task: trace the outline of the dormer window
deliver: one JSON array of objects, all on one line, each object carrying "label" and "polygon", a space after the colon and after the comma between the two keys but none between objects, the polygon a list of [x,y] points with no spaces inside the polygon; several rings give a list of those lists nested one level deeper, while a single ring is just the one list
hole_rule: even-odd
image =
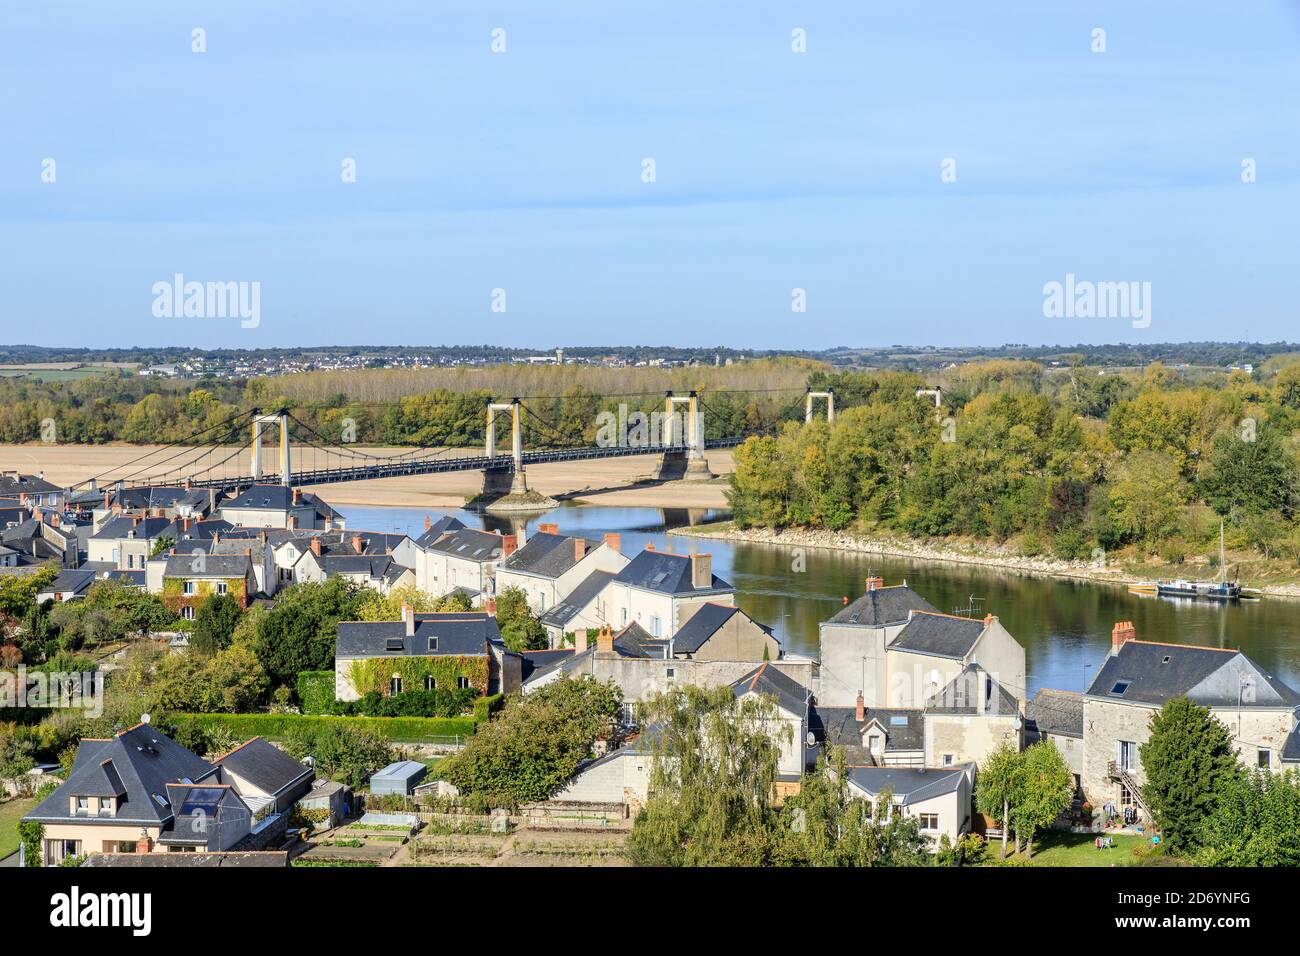
[{"label": "dormer window", "polygon": [[429,651],[433,652],[438,650],[438,637],[430,637],[428,641],[428,647]]},{"label": "dormer window", "polygon": [[78,814],[85,815],[89,813],[89,798],[84,796],[78,796],[76,799],[76,813]]}]

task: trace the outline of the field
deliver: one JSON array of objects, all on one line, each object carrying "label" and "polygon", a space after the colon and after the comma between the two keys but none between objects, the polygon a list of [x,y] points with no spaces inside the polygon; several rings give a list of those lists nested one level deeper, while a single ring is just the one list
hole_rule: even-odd
[{"label": "field", "polygon": [[[671,482],[659,484],[636,484],[652,474],[659,460],[656,454],[589,461],[561,462],[528,467],[529,487],[549,496],[576,498],[591,504],[628,507],[726,508],[725,482]],[[481,490],[481,472],[463,472],[317,486],[310,488],[332,505],[456,508]],[[0,472],[18,470],[29,473],[43,473],[46,479],[60,486],[76,485],[93,475],[103,474],[157,450],[145,445],[48,445],[38,444],[0,445]],[[731,450],[712,450],[707,455],[715,474],[729,474],[733,467]],[[294,449],[295,461],[302,468],[312,468],[312,449]],[[228,474],[247,473],[250,464],[239,456],[228,464]],[[371,454],[401,453],[410,449],[363,448],[357,450]],[[482,454],[480,448],[465,453]],[[163,468],[176,467],[174,461]]]},{"label": "field", "polygon": [[0,377],[19,378],[51,382],[66,382],[107,373],[115,373],[124,369],[132,371],[139,367],[137,363],[114,363],[92,364],[68,363],[33,363],[28,364],[0,365]]},{"label": "field", "polygon": [[[1164,865],[1176,865],[1176,861],[1152,849],[1148,838],[1144,836],[1119,834],[1111,835],[1115,845],[1101,850],[1095,847],[1095,834],[1082,833],[1049,832],[1036,844],[1032,858],[1025,859],[1024,854],[1016,855],[1008,848],[1008,862],[1040,867],[1118,867]],[[999,847],[998,841],[991,841],[988,847],[989,862],[996,864]]]},{"label": "field", "polygon": [[35,798],[19,798],[0,803],[0,860],[19,849],[19,841],[16,826],[19,821],[36,803]]}]

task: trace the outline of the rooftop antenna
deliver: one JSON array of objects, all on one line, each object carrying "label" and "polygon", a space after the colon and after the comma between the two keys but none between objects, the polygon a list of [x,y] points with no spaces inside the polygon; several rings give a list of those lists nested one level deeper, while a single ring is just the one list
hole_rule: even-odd
[{"label": "rooftop antenna", "polygon": [[953,612],[954,616],[971,617],[976,617],[979,609],[978,606],[984,603],[984,599],[971,594],[968,599],[968,605],[964,608],[954,607]]}]

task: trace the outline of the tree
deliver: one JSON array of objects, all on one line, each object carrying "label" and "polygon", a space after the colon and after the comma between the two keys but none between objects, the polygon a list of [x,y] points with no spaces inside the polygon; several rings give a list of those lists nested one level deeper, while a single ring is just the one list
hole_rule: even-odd
[{"label": "tree", "polygon": [[1240,774],[1228,784],[1217,809],[1205,819],[1201,837],[1202,848],[1195,858],[1196,863],[1203,866],[1300,867],[1300,774],[1290,769],[1281,775],[1261,770]]},{"label": "tree", "polygon": [[1263,425],[1251,432],[1226,431],[1214,443],[1207,473],[1201,483],[1203,499],[1220,515],[1237,521],[1238,516],[1278,511],[1288,518],[1294,513],[1299,480],[1295,461],[1283,445],[1281,437],[1275,429]]},{"label": "tree", "polygon": [[1020,757],[1017,773],[1016,798],[1011,810],[1011,818],[1019,835],[1024,835],[1027,840],[1027,858],[1032,858],[1034,837],[1036,832],[1049,826],[1070,806],[1074,791],[1073,775],[1053,743],[1043,740],[1030,746]]},{"label": "tree", "polygon": [[1017,788],[1020,780],[1021,753],[1009,744],[1004,743],[991,753],[979,771],[975,795],[978,810],[998,821],[1002,831],[1000,857],[1006,859],[1007,832],[1011,825],[1010,807],[1018,798]]},{"label": "tree", "polygon": [[1181,477],[1175,460],[1163,454],[1147,451],[1131,453],[1120,467],[1116,478],[1109,487],[1110,516],[1116,527],[1131,540],[1150,548],[1160,541],[1177,533],[1182,509],[1188,498],[1187,484]]},{"label": "tree", "polygon": [[1146,782],[1141,789],[1143,800],[1152,811],[1169,851],[1178,852],[1196,848],[1203,823],[1214,813],[1240,773],[1230,732],[1207,708],[1196,705],[1184,696],[1168,700],[1150,720],[1150,739],[1138,748]]},{"label": "tree", "polygon": [[528,606],[526,593],[520,587],[507,587],[496,595],[496,618],[504,642],[509,649],[516,651],[544,648],[547,643],[546,632],[539,619]]},{"label": "tree", "polygon": [[242,609],[233,596],[213,593],[207,596],[198,608],[190,641],[191,649],[201,655],[210,656],[230,646],[235,629],[242,615]]},{"label": "tree", "polygon": [[622,696],[616,685],[585,677],[558,680],[525,696],[512,694],[494,719],[479,726],[462,750],[445,760],[440,768],[443,778],[480,802],[514,808],[523,803],[548,798],[574,774],[580,762],[591,756],[597,739],[612,740],[617,736],[622,708]]},{"label": "tree", "polygon": [[653,760],[648,801],[637,817],[627,846],[632,860],[637,865],[670,866],[765,865],[771,858],[778,833],[772,799],[783,733],[787,741],[791,730],[777,719],[777,706],[772,699],[754,694],[738,698],[728,687],[705,689],[689,686],[675,688],[648,701],[641,710],[645,736],[649,737]]},{"label": "tree", "polygon": [[276,684],[291,684],[300,671],[332,668],[338,623],[343,620],[355,620],[365,593],[358,586],[341,578],[334,578],[322,583],[309,582],[293,585],[280,593],[274,608],[258,619],[253,651],[269,675]]},{"label": "tree", "polygon": [[372,773],[388,764],[394,755],[391,743],[385,735],[375,730],[331,723],[327,723],[318,727],[293,733],[285,742],[287,752],[296,759],[313,756],[316,768],[327,778],[340,780],[355,790],[363,787]]}]

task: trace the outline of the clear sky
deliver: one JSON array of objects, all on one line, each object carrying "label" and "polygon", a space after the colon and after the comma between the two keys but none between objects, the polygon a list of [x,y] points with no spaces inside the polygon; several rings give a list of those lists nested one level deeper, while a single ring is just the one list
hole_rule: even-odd
[{"label": "clear sky", "polygon": [[[0,6],[0,343],[262,347],[331,344],[671,344],[779,348],[863,345],[1299,339],[1300,217],[1300,1],[1085,2],[560,2],[136,0],[126,3],[3,0]],[[1150,326],[1136,329],[1126,318],[1045,318],[1043,285],[1070,274],[1082,280],[1151,282]],[[179,273],[189,281],[260,282],[260,320],[155,317],[153,285]],[[806,290],[806,312],[791,311],[794,288]],[[806,53],[791,50],[794,29],[806,30]],[[492,312],[493,289],[505,289],[506,312]],[[205,30],[206,53],[192,52],[194,28]],[[1257,182],[1242,183],[1244,159],[1254,159]],[[356,183],[342,181],[344,160],[356,160]],[[496,29],[505,30],[505,53],[491,50]],[[944,160],[955,160],[956,182],[942,179]],[[1094,52],[1094,29],[1105,30],[1105,52]],[[654,160],[654,182],[643,182],[643,160]]]}]

